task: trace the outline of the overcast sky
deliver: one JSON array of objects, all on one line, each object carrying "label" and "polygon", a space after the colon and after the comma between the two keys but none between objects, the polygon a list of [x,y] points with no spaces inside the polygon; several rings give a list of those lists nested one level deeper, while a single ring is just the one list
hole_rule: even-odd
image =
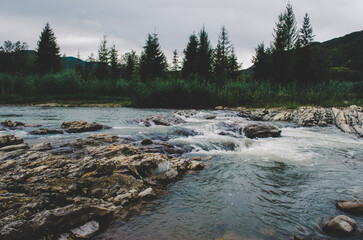
[{"label": "overcast sky", "polygon": [[[29,49],[35,49],[41,32],[47,21],[55,33],[62,52],[69,56],[76,56],[79,48],[81,58],[85,59],[92,53],[97,54],[98,46],[104,34],[108,35],[109,45],[114,43],[121,55],[133,49],[140,53],[147,37],[147,34],[156,32],[159,36],[162,49],[170,61],[174,49],[178,50],[181,59],[188,39],[189,35],[200,30],[204,24],[214,48],[216,45],[221,26],[225,25],[230,35],[230,39],[235,48],[239,62],[243,62],[243,69],[250,66],[254,49],[258,43],[263,42],[268,45],[272,40],[272,33],[278,16],[285,8],[288,0],[136,0],[130,1],[120,0],[0,0],[0,41],[1,45],[5,40],[28,42]],[[290,0],[294,10],[299,28],[306,11],[310,16],[316,41],[324,41],[356,31],[363,30],[363,0]]]}]

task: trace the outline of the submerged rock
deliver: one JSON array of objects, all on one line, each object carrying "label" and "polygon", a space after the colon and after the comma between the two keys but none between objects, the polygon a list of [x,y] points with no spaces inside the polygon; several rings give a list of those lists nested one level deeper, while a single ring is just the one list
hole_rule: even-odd
[{"label": "submerged rock", "polygon": [[72,229],[71,232],[74,236],[74,237],[84,239],[88,239],[96,233],[99,229],[99,223],[96,221],[90,221],[83,225],[78,228]]},{"label": "submerged rock", "polygon": [[161,115],[155,115],[157,116],[153,116],[142,119],[138,119],[134,120],[136,122],[144,125],[147,127],[149,127],[153,125],[157,125],[168,126],[177,125],[185,122],[182,118],[172,115],[173,116]]},{"label": "submerged rock", "polygon": [[0,136],[0,147],[3,147],[11,145],[15,145],[23,143],[25,141],[21,138],[16,137],[13,135],[6,135],[4,136]]},{"label": "submerged rock", "polygon": [[353,219],[344,215],[339,215],[330,220],[323,228],[324,231],[329,234],[342,235],[347,235],[353,233],[356,227],[356,221]]},{"label": "submerged rock", "polygon": [[61,128],[65,129],[66,132],[71,133],[77,133],[82,132],[95,131],[103,129],[107,129],[111,127],[106,126],[96,123],[89,123],[85,121],[68,121],[63,123],[62,122]]},{"label": "submerged rock", "polygon": [[363,215],[363,201],[361,200],[340,200],[336,202],[336,207],[342,211],[356,215]]},{"label": "submerged rock", "polygon": [[142,145],[149,145],[153,144],[153,141],[151,139],[147,138],[145,140],[144,138],[141,142]]},{"label": "submerged rock", "polygon": [[35,130],[34,130],[30,132],[30,134],[34,135],[38,135],[55,134],[62,134],[64,133],[63,130],[54,129],[40,128]]},{"label": "submerged rock", "polygon": [[171,130],[171,134],[182,136],[188,137],[189,136],[193,136],[200,135],[199,133],[193,130],[181,127],[177,127]]},{"label": "submerged rock", "polygon": [[257,138],[276,137],[280,137],[281,135],[281,130],[278,128],[272,125],[262,124],[250,124],[246,126],[245,126],[243,130],[244,133],[247,138]]}]

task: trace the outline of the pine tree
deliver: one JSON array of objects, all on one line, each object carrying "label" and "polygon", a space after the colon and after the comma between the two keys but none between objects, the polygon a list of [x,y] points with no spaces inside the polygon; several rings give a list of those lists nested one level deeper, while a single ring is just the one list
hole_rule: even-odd
[{"label": "pine tree", "polygon": [[238,71],[240,67],[237,61],[237,58],[235,54],[233,45],[230,43],[228,33],[224,25],[221,29],[221,33],[219,37],[218,43],[216,49],[214,50],[213,61],[213,71],[216,76],[227,75],[231,77]]},{"label": "pine tree", "polygon": [[157,34],[154,33],[153,35],[149,34],[146,43],[144,47],[144,50],[141,55],[140,62],[140,76],[142,80],[150,79],[163,75],[163,74],[166,70],[167,66],[167,64],[165,56],[161,50],[161,49],[157,35]]},{"label": "pine tree", "polygon": [[188,77],[191,74],[197,73],[197,61],[198,45],[199,45],[197,36],[194,33],[189,37],[189,41],[185,50],[184,51],[184,58],[183,62],[182,73],[184,77]]},{"label": "pine tree", "polygon": [[107,37],[108,36],[104,35],[99,46],[98,53],[98,61],[96,71],[96,77],[99,79],[104,79],[108,77],[108,73],[109,55],[110,53],[107,46]]},{"label": "pine tree", "polygon": [[173,56],[171,70],[173,72],[178,72],[180,69],[179,62],[178,51],[175,49],[173,52]]},{"label": "pine tree", "polygon": [[83,72],[83,68],[80,57],[80,53],[79,48],[77,54],[77,59],[75,65],[74,64],[74,69],[77,73],[81,73]]},{"label": "pine tree", "polygon": [[139,68],[139,57],[133,49],[132,51],[127,53],[122,57],[121,61],[123,72],[123,76],[128,80],[134,79],[138,76],[137,75]]},{"label": "pine tree", "polygon": [[54,72],[59,71],[61,66],[60,55],[60,49],[56,41],[56,38],[53,31],[50,27],[49,23],[46,23],[46,24],[40,36],[40,37],[36,51],[36,66],[39,72],[45,73],[46,72]]},{"label": "pine tree", "polygon": [[111,71],[111,77],[114,79],[118,78],[120,74],[119,67],[118,56],[118,52],[114,43],[109,52],[110,58],[109,56]]},{"label": "pine tree", "polygon": [[205,30],[204,25],[199,34],[199,45],[197,55],[197,72],[199,76],[200,76],[202,80],[206,80],[209,79],[212,67],[212,56],[213,50],[212,50],[208,36],[208,34]]},{"label": "pine tree", "polygon": [[266,55],[264,43],[260,43],[255,49],[256,53],[252,60],[252,62],[254,65],[254,78],[257,80],[265,80],[266,76],[266,74],[265,70],[267,62],[266,61],[267,53]]},{"label": "pine tree", "polygon": [[274,30],[274,41],[273,46],[274,44],[274,49],[276,52],[280,52],[292,50],[295,46],[295,43],[297,39],[297,35],[296,24],[295,16],[291,4],[287,4],[285,12],[281,13],[278,18],[278,22],[276,23],[276,27]]},{"label": "pine tree", "polygon": [[299,47],[304,47],[309,46],[314,39],[313,30],[310,23],[310,18],[307,12],[305,15],[303,22],[303,26],[299,29],[299,33],[298,42]]}]

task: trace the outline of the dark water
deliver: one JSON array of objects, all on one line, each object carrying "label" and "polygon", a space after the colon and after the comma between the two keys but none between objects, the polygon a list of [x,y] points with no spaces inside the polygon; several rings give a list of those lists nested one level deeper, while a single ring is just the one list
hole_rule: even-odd
[{"label": "dark water", "polygon": [[[218,135],[226,123],[237,123],[242,126],[249,122],[244,119],[236,117],[233,113],[201,111],[191,118],[184,118],[188,122],[182,126],[204,134],[192,137],[180,137],[170,134],[170,127],[145,127],[131,123],[132,119],[159,113],[170,114],[172,110],[159,110],[84,108],[12,108],[1,108],[0,120],[8,119],[22,121],[33,124],[41,124],[51,127],[59,127],[64,120],[79,120],[94,121],[114,127],[103,132],[124,136],[154,136],[167,135],[175,142],[192,146],[195,150],[189,155],[212,156],[212,160],[206,162],[207,167],[202,172],[187,175],[181,180],[168,186],[168,194],[159,199],[140,216],[131,218],[126,223],[117,221],[95,239],[281,239],[288,239],[294,234],[312,239],[335,239],[322,234],[321,226],[331,217],[342,214],[335,206],[335,201],[339,199],[363,199],[363,141],[353,136],[342,133],[336,127],[320,128],[301,128],[285,123],[274,123],[282,128],[282,138],[250,140],[240,136],[236,138]],[[23,137],[30,143],[45,141],[62,141],[86,136],[90,133],[57,135],[42,137],[30,136],[25,130],[17,130],[10,133]],[[361,229],[363,227],[363,217],[354,217]],[[218,116],[213,120],[204,120],[205,116],[212,113]],[[347,239],[362,239],[362,235],[356,235]],[[234,144],[234,148],[225,148]],[[0,132],[7,135],[9,132]]]}]

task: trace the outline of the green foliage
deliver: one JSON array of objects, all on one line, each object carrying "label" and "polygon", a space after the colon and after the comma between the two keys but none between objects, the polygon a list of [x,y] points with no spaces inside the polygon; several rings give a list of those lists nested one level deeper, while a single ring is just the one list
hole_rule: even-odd
[{"label": "green foliage", "polygon": [[209,80],[212,68],[212,55],[213,51],[209,40],[208,34],[203,25],[203,27],[199,33],[199,44],[197,52],[197,70],[196,68],[197,73],[203,81],[204,80]]},{"label": "green foliage", "polygon": [[196,74],[197,72],[197,58],[198,46],[199,44],[197,36],[195,34],[191,34],[189,38],[189,41],[185,50],[184,51],[184,57],[182,70],[182,74],[184,78],[187,77],[192,74]]},{"label": "green foliage", "polygon": [[46,24],[40,36],[40,40],[38,41],[38,45],[36,53],[36,66],[38,70],[40,73],[55,72],[59,71],[61,67],[60,54],[60,49],[56,41],[56,38],[53,31],[50,27],[49,23],[46,23]]},{"label": "green foliage", "polygon": [[305,13],[304,19],[303,21],[303,25],[299,30],[298,40],[296,42],[296,48],[306,47],[310,45],[312,42],[315,36],[313,34],[313,30],[310,23],[310,18],[308,14],[309,13]]}]

